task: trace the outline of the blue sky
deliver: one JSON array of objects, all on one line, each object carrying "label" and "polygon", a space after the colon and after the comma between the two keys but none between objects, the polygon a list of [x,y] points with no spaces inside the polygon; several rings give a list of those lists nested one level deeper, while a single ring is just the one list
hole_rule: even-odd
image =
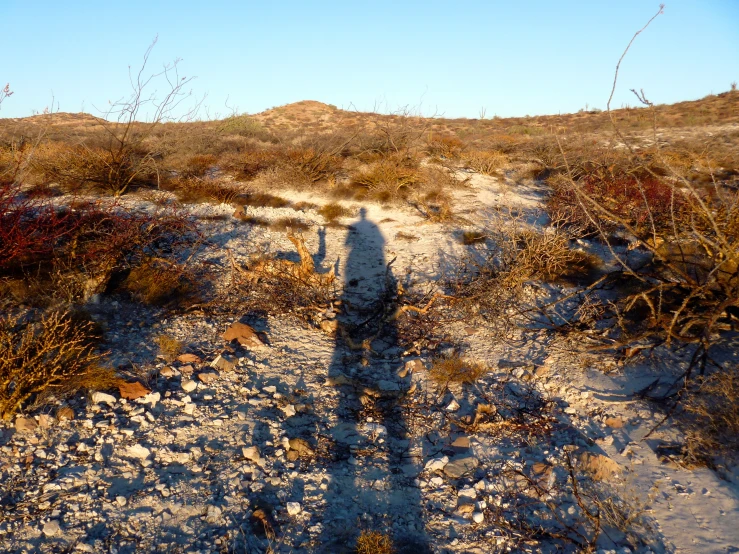
[{"label": "blue sky", "polygon": [[[488,116],[515,116],[573,112],[586,106],[604,108],[610,91],[615,64],[632,35],[657,11],[659,2],[640,0],[463,1],[299,1],[226,2],[54,1],[0,0],[0,87],[8,81],[15,94],[2,104],[0,117],[23,117],[50,106],[52,98],[60,111],[99,113],[108,103],[128,94],[128,66],[138,67],[148,45],[159,36],[149,64],[152,71],[179,57],[181,74],[198,77],[191,84],[194,93],[207,96],[201,116],[227,115],[233,108],[248,114],[306,98],[367,111],[376,107],[385,112],[407,105],[426,115],[476,118],[484,107]],[[653,102],[665,104],[729,90],[730,82],[739,80],[739,0],[665,0],[665,11],[636,41],[623,65],[614,106],[637,103],[628,89],[642,87]]]}]

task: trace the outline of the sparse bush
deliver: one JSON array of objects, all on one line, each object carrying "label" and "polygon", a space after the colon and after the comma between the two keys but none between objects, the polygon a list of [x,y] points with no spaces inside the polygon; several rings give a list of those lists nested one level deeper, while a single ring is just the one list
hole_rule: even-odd
[{"label": "sparse bush", "polygon": [[432,380],[442,387],[446,387],[450,384],[472,384],[476,382],[490,370],[484,363],[460,357],[457,353],[448,356],[438,357],[433,359],[429,371],[429,375]]},{"label": "sparse bush", "polygon": [[165,334],[161,334],[156,337],[156,341],[159,347],[159,353],[167,362],[171,362],[175,360],[179,354],[183,353],[184,347],[184,343],[169,335]]},{"label": "sparse bush", "polygon": [[74,319],[69,312],[53,311],[34,321],[27,317],[3,315],[0,319],[0,417],[8,419],[28,401],[34,397],[51,393],[59,398],[91,385],[114,384],[115,380],[111,371],[99,366],[102,356],[94,351],[95,332],[92,324]]},{"label": "sparse bush", "polygon": [[437,133],[431,133],[427,140],[427,151],[429,155],[437,157],[452,158],[450,159],[458,158],[461,154],[465,146],[465,145],[458,137]]},{"label": "sparse bush", "polygon": [[183,305],[194,300],[198,295],[198,289],[193,276],[187,267],[169,260],[157,258],[144,258],[133,267],[121,286],[122,289],[132,293],[137,300],[146,304],[159,305],[175,304]]},{"label": "sparse bush", "polygon": [[494,175],[500,170],[506,167],[510,160],[508,156],[502,152],[492,151],[472,150],[464,153],[462,158],[466,166],[480,173],[487,175]]}]

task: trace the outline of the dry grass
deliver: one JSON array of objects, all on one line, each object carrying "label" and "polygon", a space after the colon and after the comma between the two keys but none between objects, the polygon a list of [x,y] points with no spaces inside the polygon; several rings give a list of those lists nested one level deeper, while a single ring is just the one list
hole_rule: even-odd
[{"label": "dry grass", "polygon": [[388,534],[373,531],[363,530],[357,539],[356,546],[356,554],[391,554],[396,551],[393,546],[392,540]]},{"label": "dry grass", "polygon": [[27,317],[7,316],[0,317],[0,417],[7,419],[31,399],[52,394],[61,399],[81,388],[111,386],[115,380],[111,370],[99,366],[102,356],[94,351],[95,331],[94,325],[72,317],[71,312],[53,311],[40,317],[38,321],[31,320]]},{"label": "dry grass", "polygon": [[197,298],[198,290],[193,275],[187,267],[165,259],[145,258],[141,263],[132,269],[122,285],[122,289],[129,292],[142,303],[154,305],[165,305],[175,302],[181,306],[193,301]]}]

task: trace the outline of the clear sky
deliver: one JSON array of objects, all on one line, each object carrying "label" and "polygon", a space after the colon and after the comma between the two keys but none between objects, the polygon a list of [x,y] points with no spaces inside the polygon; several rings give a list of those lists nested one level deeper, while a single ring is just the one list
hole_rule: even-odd
[{"label": "clear sky", "polygon": [[[657,11],[659,2],[650,0],[406,1],[219,1],[60,1],[0,0],[0,88],[8,81],[15,94],[2,104],[0,117],[24,117],[51,105],[52,96],[60,111],[94,113],[128,93],[128,66],[138,67],[145,50],[155,36],[160,37],[151,58],[151,70],[179,57],[182,75],[198,77],[190,86],[196,94],[207,94],[202,115],[227,115],[232,107],[249,114],[299,100],[312,99],[348,108],[389,111],[408,105],[427,115],[477,118],[484,107],[488,116],[516,116],[572,112],[585,107],[605,108],[616,63],[631,36]],[[643,88],[654,103],[670,103],[728,90],[732,81],[739,81],[739,0],[665,0],[665,11],[635,43],[625,61],[613,107],[636,103],[629,88]]]}]

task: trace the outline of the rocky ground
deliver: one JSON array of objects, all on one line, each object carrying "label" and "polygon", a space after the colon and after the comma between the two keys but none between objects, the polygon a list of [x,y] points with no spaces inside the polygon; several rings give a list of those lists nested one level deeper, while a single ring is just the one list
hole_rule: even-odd
[{"label": "rocky ground", "polygon": [[[578,357],[564,340],[544,333],[533,339],[500,343],[483,322],[452,322],[445,328],[449,344],[492,369],[474,384],[440,388],[428,377],[430,354],[406,351],[387,328],[372,344],[371,352],[350,349],[341,339],[288,318],[244,318],[245,313],[165,313],[106,296],[89,309],[105,321],[114,364],[138,375],[147,386],[108,393],[98,392],[24,414],[0,425],[0,550],[8,552],[351,552],[361,529],[390,533],[398,552],[458,552],[579,551],[598,525],[602,532],[596,548],[603,552],[739,552],[737,478],[703,469],[689,471],[659,459],[656,444],[676,434],[668,425],[645,441],[641,440],[661,417],[631,394],[653,378],[654,366],[622,367],[607,360]],[[342,306],[352,306],[353,313],[327,312],[326,320],[356,316],[379,294],[391,259],[396,278],[411,274],[419,282],[433,282],[464,249],[455,235],[459,226],[431,224],[412,212],[372,205],[342,226],[304,234],[322,272],[337,268]],[[284,233],[214,218],[206,222],[208,243],[199,256],[216,267],[227,267],[229,251],[242,262],[265,241],[272,250],[292,251]],[[534,221],[540,190],[513,188],[494,179],[476,175],[455,200],[461,216],[484,223],[496,204],[530,212]],[[167,360],[159,356],[155,336],[165,333],[185,344],[184,352]],[[196,215],[230,215],[229,207],[201,205],[192,209]],[[255,213],[270,220],[293,214],[288,209],[262,208]],[[602,516],[595,522],[581,496],[597,502]],[[317,226],[321,219],[307,211],[300,217]],[[685,361],[675,357],[674,371]]]}]

